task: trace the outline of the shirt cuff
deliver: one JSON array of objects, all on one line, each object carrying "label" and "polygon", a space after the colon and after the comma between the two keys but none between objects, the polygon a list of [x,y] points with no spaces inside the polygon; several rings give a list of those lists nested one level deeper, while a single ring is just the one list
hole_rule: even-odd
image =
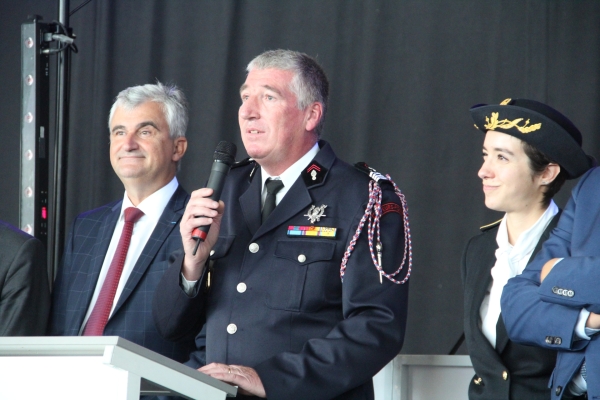
[{"label": "shirt cuff", "polygon": [[188,281],[184,276],[182,272],[180,275],[180,281],[181,287],[186,294],[187,295],[191,297],[194,297],[197,293],[197,286],[198,280],[192,281]]},{"label": "shirt cuff", "polygon": [[572,395],[577,396],[583,395],[583,394],[587,392],[587,383],[583,377],[580,372],[579,372],[574,375],[574,376],[569,385],[568,388]]},{"label": "shirt cuff", "polygon": [[587,334],[587,330],[585,326],[588,318],[591,312],[584,308],[580,311],[575,328],[574,333],[577,339],[584,340],[589,340],[592,338]]}]

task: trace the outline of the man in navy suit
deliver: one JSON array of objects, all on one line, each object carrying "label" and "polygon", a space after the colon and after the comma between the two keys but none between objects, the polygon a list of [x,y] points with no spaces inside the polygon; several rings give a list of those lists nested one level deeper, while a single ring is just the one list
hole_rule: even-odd
[{"label": "man in navy suit", "polygon": [[536,257],[526,268],[522,274],[509,280],[502,293],[501,306],[505,325],[511,340],[526,344],[539,346],[559,351],[550,384],[552,399],[562,399],[581,398],[596,399],[600,398],[600,313],[600,292],[598,285],[600,278],[600,168],[595,167],[582,176],[561,216],[557,226]]},{"label": "man in navy suit", "polygon": [[[205,327],[199,338],[202,346],[192,360],[201,371],[216,378],[239,386],[241,397],[251,395],[273,399],[374,399],[372,377],[400,351],[403,342],[407,311],[410,239],[404,198],[390,181],[381,175],[368,174],[341,161],[327,142],[319,140],[327,104],[328,82],[324,72],[314,59],[304,54],[286,50],[264,52],[250,63],[246,80],[240,90],[239,122],[245,149],[252,158],[234,165],[227,178],[220,202],[209,200],[212,189],[204,188],[193,192],[180,225],[184,250],[173,262],[155,293],[154,314],[160,332],[174,340]],[[195,227],[209,224],[212,228],[194,256],[191,232]]]},{"label": "man in navy suit", "polygon": [[107,301],[109,316],[101,334],[108,336],[119,336],[178,361],[185,361],[190,351],[194,348],[193,335],[184,336],[174,343],[161,338],[155,327],[151,313],[151,304],[154,291],[168,265],[168,255],[182,245],[178,227],[189,196],[178,183],[176,176],[178,165],[187,148],[185,133],[188,121],[186,100],[182,92],[175,86],[166,86],[158,83],[131,87],[119,93],[111,109],[109,119],[110,143],[110,161],[115,172],[123,183],[125,191],[122,199],[77,216],[71,227],[62,262],[55,282],[49,330],[49,335],[64,336],[87,335],[86,326],[95,308],[101,304],[103,284],[111,280],[109,271],[124,227],[124,210],[133,206],[144,213],[135,223],[120,277],[115,279],[116,292],[112,301]]}]

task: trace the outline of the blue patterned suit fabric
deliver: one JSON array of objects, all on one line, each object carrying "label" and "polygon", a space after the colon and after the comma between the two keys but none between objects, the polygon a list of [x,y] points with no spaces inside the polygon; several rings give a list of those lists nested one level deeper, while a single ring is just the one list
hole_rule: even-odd
[{"label": "blue patterned suit fabric", "polygon": [[[557,361],[551,381],[553,400],[563,398],[570,380],[579,372],[585,358],[587,371],[588,399],[600,398],[600,335],[594,335],[591,340],[577,340],[574,330],[581,309],[585,308],[592,312],[600,313],[600,292],[598,288],[600,275],[600,168],[594,168],[581,177],[570,198],[555,229],[535,259],[528,265],[523,274],[508,281],[502,296],[502,307],[505,324],[510,338],[521,343],[545,347],[558,351]],[[552,258],[563,258],[540,285],[539,280],[540,272],[545,263]]]},{"label": "blue patterned suit fabric", "polygon": [[[193,335],[184,336],[175,342],[165,340],[159,334],[153,322],[151,306],[155,288],[168,267],[170,254],[181,247],[181,237],[179,231],[179,223],[190,195],[180,186],[175,192],[165,208],[152,234],[138,259],[104,331],[104,336],[119,336],[177,361],[182,362],[188,359],[189,352],[195,348]],[[79,215],[74,221],[66,244],[62,262],[55,281],[49,333],[52,336],[77,336],[79,332],[93,295],[98,277],[121,210],[122,201],[118,201]]]}]

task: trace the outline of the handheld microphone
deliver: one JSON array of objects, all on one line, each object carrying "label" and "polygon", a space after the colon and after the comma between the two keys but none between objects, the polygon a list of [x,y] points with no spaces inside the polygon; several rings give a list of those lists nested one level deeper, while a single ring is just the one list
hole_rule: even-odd
[{"label": "handheld microphone", "polygon": [[[217,146],[214,153],[214,160],[208,182],[206,187],[213,189],[213,193],[210,197],[211,200],[219,201],[226,177],[231,167],[234,163],[237,149],[234,144],[226,141],[220,141]],[[192,231],[192,238],[197,241],[193,252],[195,256],[200,243],[206,239],[210,226],[211,225],[199,226]]]}]

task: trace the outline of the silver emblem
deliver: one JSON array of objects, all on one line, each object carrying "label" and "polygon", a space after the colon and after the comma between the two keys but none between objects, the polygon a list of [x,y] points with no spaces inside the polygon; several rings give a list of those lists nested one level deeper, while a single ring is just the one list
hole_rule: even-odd
[{"label": "silver emblem", "polygon": [[313,181],[317,179],[317,171],[313,169],[310,173],[311,176]]},{"label": "silver emblem", "polygon": [[324,213],[324,209],[327,208],[327,205],[322,205],[318,207],[314,205],[312,205],[307,214],[303,215],[307,216],[310,221],[311,224],[315,224],[313,223],[320,221],[320,218],[326,216]]}]

